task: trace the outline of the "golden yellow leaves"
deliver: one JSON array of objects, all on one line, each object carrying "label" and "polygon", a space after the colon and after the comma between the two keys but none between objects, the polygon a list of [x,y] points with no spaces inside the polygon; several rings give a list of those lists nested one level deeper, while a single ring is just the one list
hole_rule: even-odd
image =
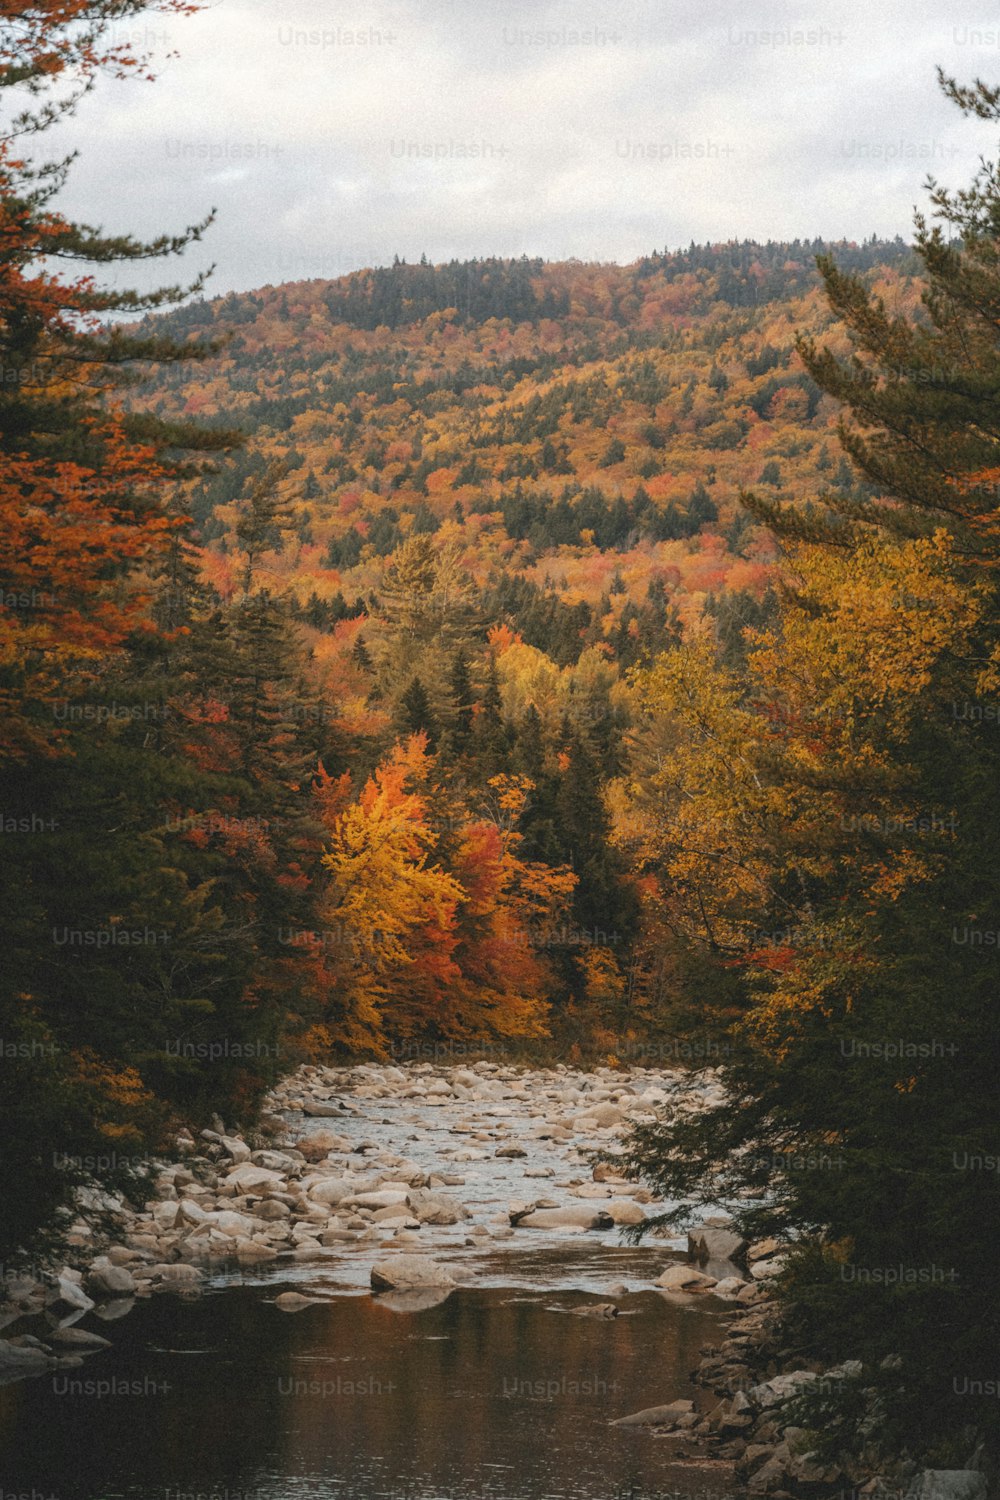
[{"label": "golden yellow leaves", "polygon": [[750,666],[765,695],[785,706],[786,715],[804,715],[816,725],[819,745],[831,734],[845,751],[859,751],[869,734],[868,721],[878,715],[891,735],[900,733],[930,687],[936,666],[944,656],[965,654],[981,616],[980,596],[957,578],[951,542],[940,529],[930,537],[898,542],[874,534],[841,551],[819,546],[795,547],[790,560],[797,606],[783,611],[781,630],[761,633],[755,640]]}]

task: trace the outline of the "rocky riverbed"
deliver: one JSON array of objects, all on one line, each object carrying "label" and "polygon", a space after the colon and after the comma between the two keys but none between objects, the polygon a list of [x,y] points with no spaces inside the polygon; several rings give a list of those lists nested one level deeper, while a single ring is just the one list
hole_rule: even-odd
[{"label": "rocky riverbed", "polygon": [[[592,1153],[613,1149],[632,1120],[652,1119],[655,1110],[713,1102],[720,1089],[710,1073],[693,1082],[683,1071],[529,1070],[481,1061],[472,1066],[443,1068],[425,1062],[407,1067],[302,1068],[270,1094],[258,1133],[248,1140],[216,1120],[216,1129],[178,1137],[176,1160],[151,1163],[152,1196],[139,1214],[100,1194],[85,1194],[69,1240],[77,1265],[65,1267],[60,1283],[48,1286],[31,1277],[8,1279],[8,1317],[39,1302],[68,1314],[88,1310],[88,1303],[148,1295],[162,1287],[194,1289],[205,1280],[277,1266],[306,1284],[322,1275],[327,1286],[370,1285],[373,1266],[416,1257],[440,1259],[439,1280],[493,1279],[513,1251],[529,1244],[534,1251],[586,1236],[587,1256],[582,1282],[599,1290],[606,1282],[607,1250],[621,1251],[620,1228],[638,1224],[661,1208],[646,1188],[625,1181],[612,1167],[592,1164]],[[630,1255],[645,1264],[637,1280],[651,1283],[686,1239],[662,1240]],[[90,1209],[118,1212],[121,1239],[95,1256]],[[735,1297],[746,1283],[728,1273],[717,1292]],[[706,1274],[691,1272],[690,1283],[711,1284]]]},{"label": "rocky riverbed", "polygon": [[[189,1299],[236,1281],[273,1289],[275,1307],[290,1315],[339,1296],[371,1295],[392,1312],[417,1314],[439,1305],[461,1288],[508,1287],[588,1294],[559,1310],[611,1323],[641,1294],[730,1310],[718,1344],[705,1345],[696,1378],[712,1397],[706,1407],[665,1388],[661,1403],[638,1411],[607,1410],[606,1421],[673,1444],[675,1459],[729,1465],[727,1482],[759,1495],[834,1494],[855,1479],[811,1455],[806,1433],[788,1427],[781,1414],[787,1398],[824,1374],[820,1365],[801,1365],[782,1345],[768,1286],[782,1264],[782,1247],[773,1241],[750,1246],[732,1231],[723,1207],[679,1239],[653,1232],[639,1245],[624,1244],[621,1233],[666,1207],[594,1154],[613,1152],[630,1124],[676,1108],[704,1107],[721,1097],[716,1075],[659,1069],[527,1069],[485,1060],[461,1067],[422,1062],[405,1066],[304,1067],[273,1090],[258,1132],[247,1138],[218,1119],[214,1129],[178,1137],[176,1159],[151,1163],[151,1197],[138,1214],[97,1194],[84,1194],[70,1237],[71,1262],[56,1272],[9,1277],[0,1322],[0,1380],[75,1366],[112,1345],[111,1325],[145,1299],[162,1292]],[[91,1215],[109,1209],[118,1211],[119,1233],[113,1243],[95,1244]],[[825,1371],[826,1379],[854,1378],[860,1371]],[[979,1500],[978,1475],[962,1499]]]}]

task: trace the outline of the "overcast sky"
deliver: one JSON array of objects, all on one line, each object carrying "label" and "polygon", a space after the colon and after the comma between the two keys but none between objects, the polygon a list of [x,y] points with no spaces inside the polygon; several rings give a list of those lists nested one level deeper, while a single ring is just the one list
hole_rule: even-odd
[{"label": "overcast sky", "polygon": [[111,229],[149,234],[179,228],[216,206],[219,221],[186,269],[216,261],[210,293],[344,272],[390,260],[524,254],[627,262],[651,250],[707,240],[908,235],[928,170],[949,183],[966,183],[981,153],[994,154],[996,127],[965,118],[937,92],[933,69],[938,61],[961,78],[1000,81],[1000,9],[981,0],[829,0],[822,5],[684,0],[214,0],[201,15],[181,20],[153,16],[128,28],[157,53],[177,49],[153,84],[103,82],[50,146],[77,145],[82,153],[63,201],[66,211]]}]

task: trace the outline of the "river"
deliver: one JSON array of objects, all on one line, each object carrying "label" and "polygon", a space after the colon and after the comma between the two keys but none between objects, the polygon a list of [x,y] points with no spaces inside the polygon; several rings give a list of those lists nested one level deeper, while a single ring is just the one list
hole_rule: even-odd
[{"label": "river", "polygon": [[[356,1500],[719,1500],[735,1494],[728,1465],[684,1461],[685,1439],[608,1425],[616,1417],[685,1396],[708,1408],[717,1399],[689,1381],[703,1345],[717,1342],[727,1306],[716,1298],[666,1295],[651,1284],[676,1254],[663,1240],[625,1246],[618,1230],[570,1234],[523,1231],[500,1241],[468,1235],[475,1223],[497,1222],[497,1205],[529,1187],[563,1194],[581,1157],[576,1144],[534,1139],[493,1102],[493,1136],[526,1138],[524,1159],[466,1161],[462,1198],[472,1222],[424,1231],[436,1258],[460,1260],[475,1280],[411,1308],[371,1294],[367,1277],[382,1243],[366,1237],[318,1260],[285,1258],[255,1269],[212,1268],[197,1297],[154,1296],[88,1313],[85,1324],[112,1342],[78,1368],[56,1370],[0,1388],[0,1500],[295,1500],[340,1495]],[[468,1153],[468,1100],[456,1110],[396,1095],[360,1102],[339,1129],[351,1135],[369,1158],[395,1149],[428,1163]],[[318,1300],[292,1315],[275,1305],[276,1294],[291,1287]],[[619,1314],[611,1318],[579,1315],[610,1296]],[[549,1163],[553,1181],[526,1177]]]}]

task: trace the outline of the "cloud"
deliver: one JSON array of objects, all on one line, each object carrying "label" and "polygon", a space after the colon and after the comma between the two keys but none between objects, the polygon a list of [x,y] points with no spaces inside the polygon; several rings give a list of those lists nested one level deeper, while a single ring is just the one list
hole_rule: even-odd
[{"label": "cloud", "polygon": [[183,269],[217,262],[213,292],[340,273],[401,254],[410,259],[519,253],[628,261],[655,248],[715,239],[908,234],[926,173],[962,184],[994,145],[992,126],[964,119],[935,89],[936,62],[964,79],[1000,77],[1000,26],[986,11],[947,21],[929,0],[881,0],[878,7],[837,0],[819,11],[784,0],[757,0],[749,7],[615,0],[593,7],[569,0],[352,0],[219,0],[191,20],[155,18],[135,28],[159,52],[177,48],[154,85],[103,83],[49,145],[81,149],[63,206],[85,220],[147,235],[179,227],[217,205],[219,220]]}]

